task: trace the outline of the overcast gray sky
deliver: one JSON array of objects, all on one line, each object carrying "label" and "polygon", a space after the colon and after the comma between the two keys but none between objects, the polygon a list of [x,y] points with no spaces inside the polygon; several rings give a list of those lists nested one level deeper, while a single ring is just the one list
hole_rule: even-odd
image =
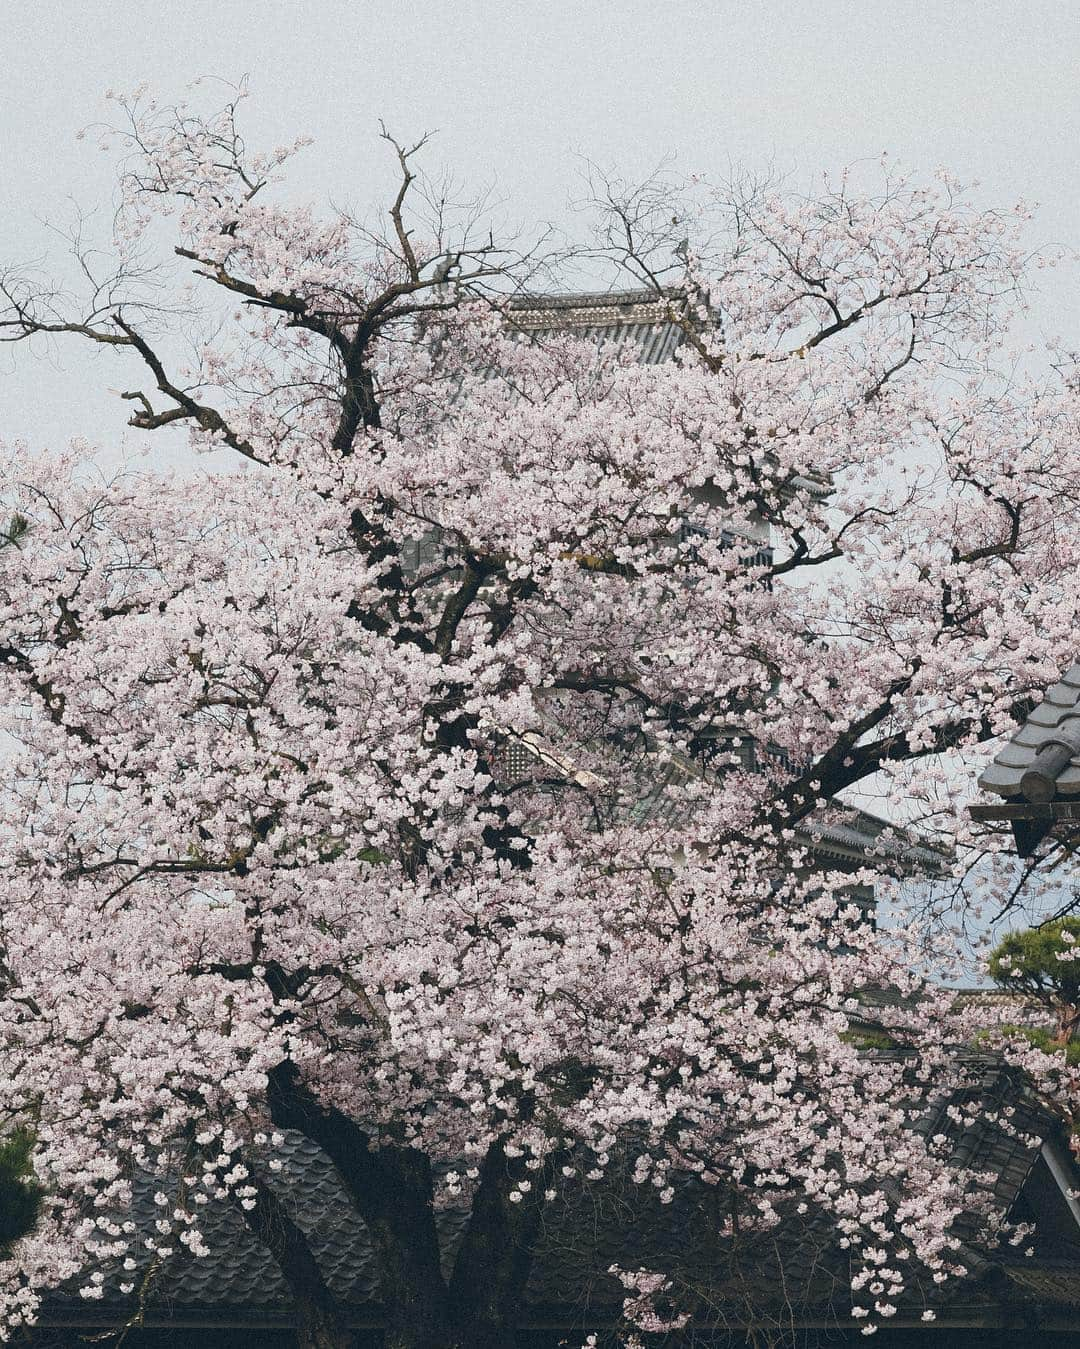
[{"label": "overcast gray sky", "polygon": [[[76,131],[108,115],[103,91],[147,81],[172,97],[198,75],[251,76],[250,140],[268,144],[305,131],[317,139],[298,172],[299,189],[362,202],[387,183],[385,155],[375,136],[380,115],[404,138],[435,127],[440,133],[429,162],[447,164],[468,184],[495,182],[514,219],[560,218],[577,190],[581,155],[641,175],[670,153],[685,172],[723,173],[731,161],[759,169],[771,163],[805,183],[821,169],[888,153],[927,173],[939,165],[981,183],[980,196],[1001,205],[1022,197],[1040,204],[1034,239],[1080,246],[1078,167],[1080,136],[1080,5],[1061,0],[903,0],[891,3],[700,0],[380,0],[159,0],[155,3],[1,0],[4,82],[0,94],[0,261],[41,257],[50,242],[40,219],[63,217],[68,199],[108,208],[112,164]],[[119,448],[127,407],[110,399],[102,386],[120,383],[115,360],[65,348],[54,363],[0,356],[0,434],[56,443],[78,433]],[[1075,276],[1064,271],[1036,301],[1034,320],[1046,330],[1080,341]]]}]

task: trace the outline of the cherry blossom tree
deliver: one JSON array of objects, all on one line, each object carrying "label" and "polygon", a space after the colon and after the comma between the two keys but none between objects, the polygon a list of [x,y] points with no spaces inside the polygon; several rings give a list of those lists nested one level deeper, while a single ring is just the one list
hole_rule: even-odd
[{"label": "cherry blossom tree", "polygon": [[[280,184],[293,147],[252,155],[236,129],[237,103],[210,114],[124,99],[115,271],[83,267],[86,301],[14,269],[3,274],[0,335],[13,342],[80,340],[112,348],[138,430],[187,429],[194,449],[228,452],[224,467],[196,475],[104,469],[90,449],[7,446],[0,461],[0,667],[3,689],[2,1095],[7,1129],[33,1131],[41,1218],[2,1262],[6,1325],[32,1318],[42,1290],[74,1276],[98,1299],[113,1268],[135,1303],[177,1251],[206,1259],[206,1205],[234,1204],[283,1270],[306,1346],[349,1345],[343,1310],[275,1185],[283,1131],[298,1131],[325,1150],[375,1249],[390,1349],[510,1346],[544,1216],[628,1155],[637,1185],[667,1204],[690,1182],[717,1198],[718,1238],[823,1214],[851,1259],[853,1314],[873,1329],[919,1271],[939,1283],[959,1269],[952,1223],[962,1211],[999,1223],[975,1181],[910,1126],[929,1098],[951,1090],[968,1032],[926,970],[953,957],[947,930],[932,951],[915,925],[878,931],[852,889],[872,883],[903,906],[887,848],[854,871],[829,864],[810,844],[849,789],[913,804],[956,879],[997,839],[976,837],[945,757],[993,738],[1072,655],[1080,600],[1080,400],[1064,359],[1042,381],[993,373],[1025,271],[1020,212],[985,211],[946,176],[925,184],[888,171],[875,191],[826,180],[816,196],[696,188],[673,212],[666,191],[608,192],[595,249],[665,304],[683,339],[678,360],[653,366],[572,335],[532,337],[513,316],[535,266],[417,179],[415,149],[388,141],[401,175],[384,233],[345,210],[295,206]],[[653,1299],[671,1271],[622,1271],[628,1314],[647,1333],[666,1324]],[[861,991],[884,986],[908,995],[873,1013],[898,1052],[860,1048]],[[169,231],[181,276],[169,301],[144,262]],[[207,336],[183,359],[173,338],[205,290]],[[128,1205],[134,1179],[155,1177],[158,1215],[145,1231]],[[436,1215],[447,1204],[468,1210],[460,1245],[442,1252]],[[664,819],[635,817],[642,781],[668,783]],[[503,765],[516,745],[535,767],[515,777]],[[774,551],[746,556],[765,528]]]}]

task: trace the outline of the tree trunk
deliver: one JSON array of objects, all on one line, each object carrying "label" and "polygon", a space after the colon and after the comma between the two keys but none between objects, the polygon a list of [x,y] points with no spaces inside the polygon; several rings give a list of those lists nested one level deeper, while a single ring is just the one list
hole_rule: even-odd
[{"label": "tree trunk", "polygon": [[248,1181],[256,1191],[255,1207],[247,1208],[233,1194],[234,1202],[250,1230],[269,1250],[291,1290],[298,1315],[298,1343],[301,1349],[355,1349],[354,1337],[347,1327],[334,1297],[312,1252],[305,1233],[298,1227],[272,1188],[247,1158]]},{"label": "tree trunk", "polygon": [[297,1129],[318,1144],[331,1159],[370,1236],[379,1270],[382,1301],[386,1311],[385,1349],[445,1349],[454,1342],[447,1338],[446,1287],[441,1270],[430,1166],[427,1156],[408,1148],[371,1149],[366,1133],[338,1110],[324,1108],[302,1083],[292,1065],[281,1065],[270,1073],[269,1097],[273,1119],[279,1127]]},{"label": "tree trunk", "polygon": [[1057,1028],[1054,1042],[1061,1047],[1067,1047],[1080,1026],[1080,1006],[1071,1002],[1060,1002],[1057,1008]]},{"label": "tree trunk", "polygon": [[[522,1158],[508,1158],[500,1141],[491,1146],[484,1160],[467,1230],[456,1258],[449,1289],[450,1318],[458,1336],[450,1342],[458,1349],[513,1349],[545,1205],[544,1192],[553,1182],[553,1174],[564,1159],[560,1154],[548,1158],[542,1166],[530,1172]],[[530,1185],[527,1191],[517,1189],[522,1180]],[[513,1191],[518,1193],[518,1203],[510,1202]]]},{"label": "tree trunk", "polygon": [[[271,1071],[269,1097],[275,1124],[298,1130],[318,1144],[330,1156],[370,1236],[379,1267],[381,1299],[387,1315],[383,1349],[513,1349],[545,1202],[543,1196],[564,1158],[557,1154],[531,1172],[522,1158],[508,1158],[501,1141],[492,1146],[485,1157],[467,1228],[458,1251],[449,1287],[442,1275],[430,1163],[426,1155],[409,1148],[372,1149],[364,1131],[335,1108],[325,1109],[301,1082],[294,1067],[283,1065]],[[335,1322],[326,1333],[314,1325],[309,1334],[329,1333],[329,1339],[310,1338],[303,1349],[337,1349],[350,1343]]]},{"label": "tree trunk", "polygon": [[328,1320],[318,1316],[310,1321],[303,1316],[297,1330],[297,1341],[298,1349],[355,1349],[355,1338],[352,1332],[334,1318]]}]

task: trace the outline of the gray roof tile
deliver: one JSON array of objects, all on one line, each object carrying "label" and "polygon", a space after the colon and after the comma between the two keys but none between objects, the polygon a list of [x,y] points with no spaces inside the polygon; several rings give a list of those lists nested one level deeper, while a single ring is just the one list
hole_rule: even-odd
[{"label": "gray roof tile", "polygon": [[984,772],[979,780],[979,785],[985,790],[990,791],[1003,795],[1009,795],[1014,789],[1018,791],[1018,781],[1015,774],[1011,768],[995,760]]},{"label": "gray roof tile", "polygon": [[640,364],[659,364],[671,360],[685,340],[685,331],[676,320],[687,311],[686,292],[671,289],[660,293],[645,289],[632,291],[528,296],[512,301],[507,309],[507,318],[513,326],[527,333],[566,333],[594,342],[599,346],[615,345],[628,349]]},{"label": "gray roof tile", "polygon": [[[1035,766],[1035,757],[1041,747],[1054,743],[1063,734],[1080,739],[1080,662],[1075,662],[1065,673],[1060,680],[1049,688],[1042,699],[979,778],[979,787],[1004,797],[1019,798],[1023,797],[1022,782],[1024,774]],[[1075,757],[1055,776],[1056,793],[1063,796],[1080,795],[1080,761]]]},{"label": "gray roof tile", "polygon": [[[672,1268],[719,1307],[732,1295],[725,1259],[716,1244],[714,1198],[694,1181],[681,1184],[675,1203],[661,1206],[652,1188],[631,1181],[632,1149],[598,1182],[546,1210],[537,1256],[527,1288],[529,1308],[573,1325],[585,1308],[617,1307],[623,1292],[606,1271],[615,1262],[625,1267]],[[206,1226],[209,1257],[176,1256],[152,1287],[147,1324],[186,1318],[188,1324],[228,1311],[243,1316],[271,1314],[287,1323],[291,1315],[289,1292],[275,1264],[232,1207],[218,1203],[208,1207]],[[288,1133],[280,1153],[284,1163],[273,1184],[294,1220],[305,1231],[332,1290],[358,1324],[378,1321],[377,1277],[371,1244],[326,1155],[300,1134]],[[1039,1153],[1038,1135],[1053,1127],[1034,1103],[1021,1099],[1011,1076],[990,1056],[972,1056],[965,1105],[972,1122],[963,1128],[948,1122],[944,1100],[922,1121],[919,1132],[951,1134],[954,1163],[989,1173],[996,1200],[1007,1208],[1015,1202]],[[811,1228],[782,1228],[771,1254],[762,1251],[763,1264],[780,1259],[776,1274],[792,1287],[803,1286],[803,1300],[831,1299],[833,1292],[815,1281],[824,1278],[842,1296],[846,1276],[823,1220],[815,1219]],[[448,1209],[437,1216],[445,1264],[454,1256],[467,1216],[463,1209]],[[160,1182],[148,1179],[136,1186],[132,1216],[147,1229],[159,1214],[152,1197]],[[44,1307],[42,1325],[70,1321],[78,1306],[73,1286]],[[106,1271],[106,1304],[121,1308],[117,1273]],[[965,1246],[960,1257],[973,1270],[988,1265],[986,1257]],[[998,1113],[1007,1102],[1018,1107],[1010,1128],[997,1123]]]}]

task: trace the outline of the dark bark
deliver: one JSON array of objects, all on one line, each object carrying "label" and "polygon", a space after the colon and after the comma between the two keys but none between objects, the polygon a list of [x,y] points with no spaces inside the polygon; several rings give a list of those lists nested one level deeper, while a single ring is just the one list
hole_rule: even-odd
[{"label": "dark bark", "polygon": [[345,351],[340,415],[331,443],[331,450],[344,457],[352,454],[356,437],[361,427],[375,431],[381,424],[381,414],[372,373],[366,362],[367,348],[372,336],[370,329],[361,326]]},{"label": "dark bark", "polygon": [[[453,1349],[512,1349],[541,1225],[545,1189],[550,1185],[559,1158],[550,1159],[531,1172],[520,1158],[510,1159],[500,1141],[491,1147],[484,1161],[470,1219],[455,1261],[449,1288],[449,1315],[455,1334]],[[527,1180],[531,1186],[518,1203],[510,1203],[509,1195],[516,1181]]]},{"label": "dark bark", "polygon": [[[449,1288],[442,1275],[429,1159],[417,1150],[403,1147],[372,1149],[366,1133],[340,1111],[324,1109],[289,1064],[272,1071],[269,1096],[274,1120],[279,1127],[300,1130],[328,1153],[367,1228],[378,1263],[382,1301],[386,1312],[385,1349],[512,1349],[545,1205],[543,1195],[561,1158],[555,1157],[531,1172],[521,1158],[508,1158],[501,1142],[493,1146],[484,1161],[469,1223],[457,1255]],[[510,1192],[520,1180],[529,1180],[530,1188],[518,1203],[510,1202]],[[324,1349],[323,1341],[312,1340],[309,1349]],[[337,1341],[327,1340],[327,1349],[339,1349]]]},{"label": "dark bark", "polygon": [[339,1110],[326,1110],[303,1085],[292,1065],[281,1065],[271,1073],[269,1097],[274,1121],[279,1127],[299,1130],[319,1145],[333,1161],[346,1190],[368,1229],[378,1264],[382,1297],[386,1312],[385,1349],[446,1349],[446,1288],[439,1261],[438,1237],[435,1226],[430,1162],[422,1153],[410,1148],[371,1148],[367,1134]]},{"label": "dark bark", "polygon": [[297,1334],[299,1349],[354,1349],[355,1340],[345,1323],[340,1309],[325,1280],[304,1233],[293,1220],[277,1195],[247,1160],[248,1182],[256,1191],[254,1207],[246,1208],[237,1200],[236,1205],[250,1230],[269,1250],[290,1288],[298,1318]]}]

